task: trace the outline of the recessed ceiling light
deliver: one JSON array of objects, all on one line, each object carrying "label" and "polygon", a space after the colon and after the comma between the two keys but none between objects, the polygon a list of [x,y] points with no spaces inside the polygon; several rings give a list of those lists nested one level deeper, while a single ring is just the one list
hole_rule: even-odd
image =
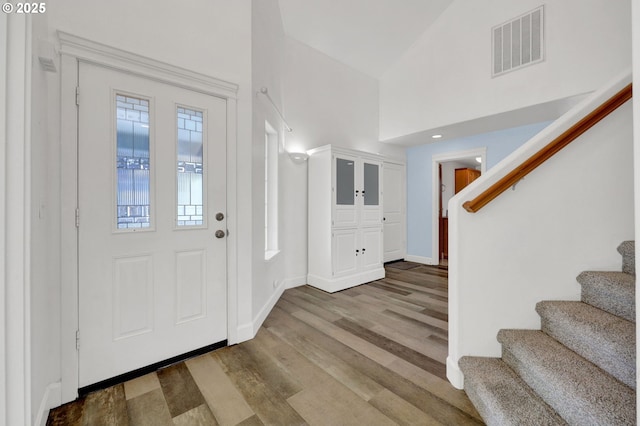
[{"label": "recessed ceiling light", "polygon": [[477,157],[475,158],[476,162],[481,163],[482,163],[482,157]]},{"label": "recessed ceiling light", "polygon": [[437,139],[442,138],[442,134],[435,134],[431,136],[433,139]]}]

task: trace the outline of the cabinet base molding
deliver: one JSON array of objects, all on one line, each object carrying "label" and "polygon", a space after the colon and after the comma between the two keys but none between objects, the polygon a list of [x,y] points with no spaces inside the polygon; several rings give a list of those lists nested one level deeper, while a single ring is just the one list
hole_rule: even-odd
[{"label": "cabinet base molding", "polygon": [[312,274],[308,274],[307,279],[307,284],[327,292],[332,293],[369,282],[384,278],[385,276],[385,271],[383,267],[374,269],[343,277],[328,279]]}]

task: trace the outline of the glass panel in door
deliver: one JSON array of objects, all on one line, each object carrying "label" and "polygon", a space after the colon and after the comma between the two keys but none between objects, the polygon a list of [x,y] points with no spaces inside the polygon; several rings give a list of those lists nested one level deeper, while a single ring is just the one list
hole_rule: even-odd
[{"label": "glass panel in door", "polygon": [[336,160],[336,204],[341,205],[355,205],[355,165],[353,160],[338,158]]},{"label": "glass panel in door", "polygon": [[177,111],[177,133],[178,137],[177,148],[177,227],[202,226],[205,215],[203,200],[204,189],[203,184],[204,163],[203,158],[203,112],[178,106]]},{"label": "glass panel in door", "polygon": [[364,201],[364,205],[369,206],[375,206],[379,205],[379,165],[375,164],[371,164],[364,162],[363,181],[364,179],[363,186],[364,188],[363,193]]},{"label": "glass panel in door", "polygon": [[117,216],[116,227],[122,230],[133,230],[150,227],[151,220],[150,209],[150,148],[149,125],[149,100],[122,95],[116,95],[116,124],[117,128],[116,151],[117,185],[116,183]]}]

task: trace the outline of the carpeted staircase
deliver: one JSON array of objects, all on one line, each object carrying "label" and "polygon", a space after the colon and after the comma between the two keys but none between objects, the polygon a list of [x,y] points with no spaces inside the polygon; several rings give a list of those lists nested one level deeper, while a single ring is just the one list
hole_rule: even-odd
[{"label": "carpeted staircase", "polygon": [[488,425],[632,425],[636,424],[635,252],[634,241],[625,241],[617,248],[623,258],[622,272],[583,272],[576,278],[582,287],[581,301],[545,301],[537,303],[536,310],[541,318],[542,330],[500,330],[497,337],[502,346],[502,358],[462,357],[458,363],[465,376],[464,389]]}]

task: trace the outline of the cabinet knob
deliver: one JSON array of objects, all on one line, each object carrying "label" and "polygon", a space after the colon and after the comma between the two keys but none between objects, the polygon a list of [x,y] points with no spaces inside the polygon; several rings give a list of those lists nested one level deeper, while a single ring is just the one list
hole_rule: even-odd
[{"label": "cabinet knob", "polygon": [[365,248],[363,248],[362,250],[363,254],[365,252]]}]

